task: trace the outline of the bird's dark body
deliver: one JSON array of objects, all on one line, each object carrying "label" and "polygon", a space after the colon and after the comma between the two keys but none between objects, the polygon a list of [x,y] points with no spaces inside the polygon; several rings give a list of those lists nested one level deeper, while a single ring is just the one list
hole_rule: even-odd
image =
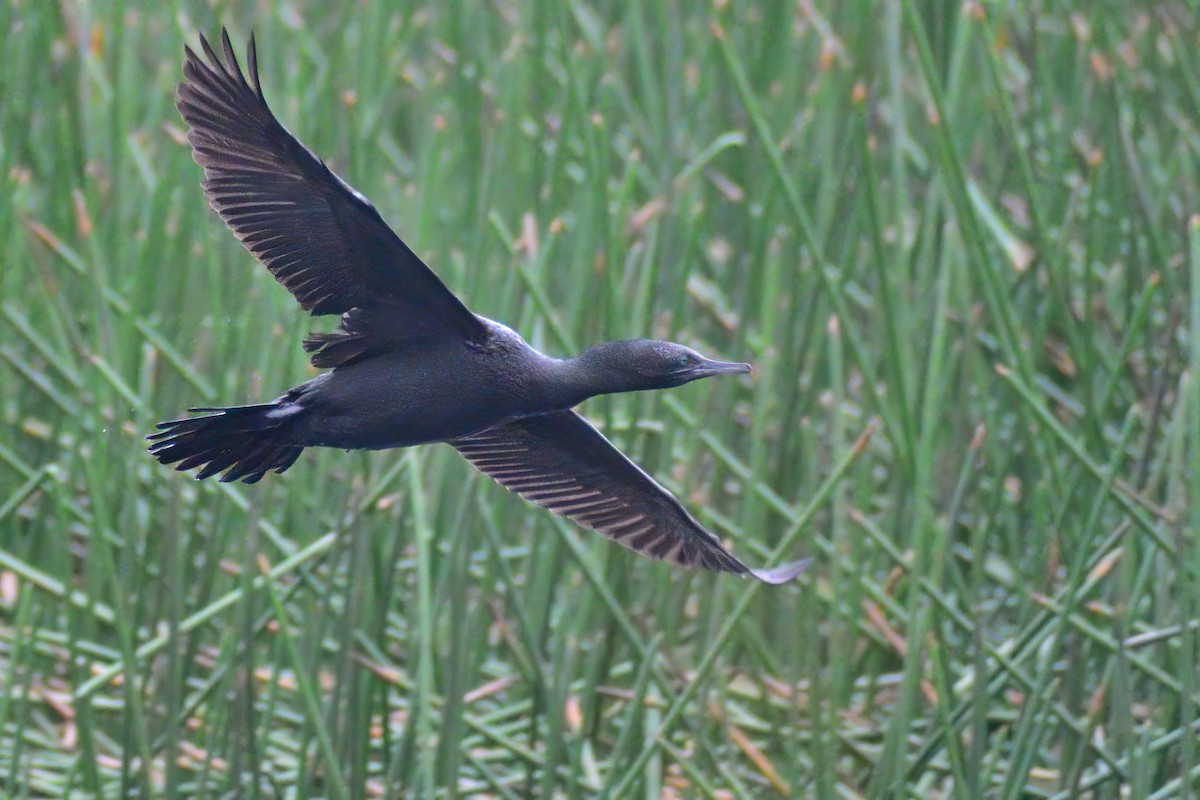
[{"label": "bird's dark body", "polygon": [[149,450],[159,460],[180,470],[198,468],[197,477],[257,482],[268,472],[285,472],[308,447],[376,450],[448,442],[472,465],[518,495],[646,555],[684,566],[748,574],[768,583],[783,583],[802,572],[804,561],[765,571],[748,569],[690,515],[683,506],[572,409],[587,398],[600,394],[668,388],[713,375],[749,373],[750,365],[712,361],[681,345],[640,339],[601,343],[572,358],[558,359],[540,353],[504,325],[473,314],[384,222],[375,209],[285,129],[269,110],[259,84],[253,39],[249,49],[249,82],[242,73],[227,35],[222,34],[223,60],[201,36],[206,62],[188,48],[177,107],[189,126],[188,140],[206,176],[202,184],[209,202],[248,250],[314,315],[341,314],[337,331],[310,335],[304,344],[315,367],[329,370],[266,404],[191,410],[203,415],[160,423]]},{"label": "bird's dark body", "polygon": [[280,397],[281,415],[292,416],[295,444],[352,449],[386,449],[459,439],[521,417],[571,407],[549,378],[558,374],[563,362],[534,351],[516,333],[488,319],[490,340],[482,348],[457,340],[417,338],[388,353],[343,366],[315,378]]}]

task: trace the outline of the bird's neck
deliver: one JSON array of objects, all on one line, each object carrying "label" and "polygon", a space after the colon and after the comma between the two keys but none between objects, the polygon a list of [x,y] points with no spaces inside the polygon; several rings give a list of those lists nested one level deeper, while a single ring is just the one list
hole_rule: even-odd
[{"label": "bird's neck", "polygon": [[552,361],[547,372],[547,387],[552,405],[558,408],[570,408],[593,396],[633,390],[637,387],[626,386],[619,372],[610,368],[604,352],[596,348],[592,348],[573,358]]}]

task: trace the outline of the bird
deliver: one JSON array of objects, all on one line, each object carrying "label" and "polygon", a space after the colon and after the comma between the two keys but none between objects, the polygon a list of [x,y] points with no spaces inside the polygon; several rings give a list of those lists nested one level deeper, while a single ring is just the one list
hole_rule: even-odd
[{"label": "bird", "polygon": [[808,566],[805,559],[769,569],[750,569],[694,518],[674,496],[616,448],[574,408],[587,398],[603,394],[669,388],[712,376],[750,373],[750,364],[716,361],[680,344],[642,339],[600,343],[572,358],[558,359],[540,353],[509,327],[472,312],[393,231],[372,204],[286,129],[267,106],[260,82],[254,35],[249,36],[245,74],[223,27],[220,56],[201,33],[202,58],[187,45],[177,101],[194,159],[203,169],[202,189],[211,207],[255,258],[314,316],[341,315],[335,331],[311,334],[302,342],[313,366],[324,371],[266,404],[188,409],[192,416],[160,422],[149,438],[149,452],[161,463],[185,471],[199,468],[195,477],[256,483],[269,471],[284,473],[307,447],[376,450],[446,442],[478,470],[521,497],[646,556],[676,565],[753,577],[769,585],[790,582]]}]

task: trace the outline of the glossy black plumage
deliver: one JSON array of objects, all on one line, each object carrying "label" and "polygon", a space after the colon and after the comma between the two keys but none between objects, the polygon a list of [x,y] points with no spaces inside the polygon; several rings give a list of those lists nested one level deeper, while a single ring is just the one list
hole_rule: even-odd
[{"label": "glossy black plumage", "polygon": [[789,581],[804,569],[804,561],[769,570],[749,570],[691,516],[675,498],[617,450],[571,408],[596,394],[670,387],[712,375],[749,372],[749,365],[712,361],[680,345],[644,340],[603,343],[572,359],[554,359],[536,351],[506,326],[471,313],[383,221],[372,205],[282,127],[266,105],[258,78],[254,40],[249,44],[247,81],[223,30],[223,60],[201,36],[206,62],[188,48],[178,101],[196,161],[204,168],[203,188],[209,202],[252,254],[313,314],[343,314],[337,331],[311,335],[303,344],[316,368],[333,368],[264,405],[194,410],[204,415],[160,423],[149,449],[158,460],[182,470],[198,468],[197,477],[254,483],[270,471],[285,471],[307,446],[378,449],[447,441],[478,469],[521,496],[646,555],[684,566],[747,574],[771,584]]}]

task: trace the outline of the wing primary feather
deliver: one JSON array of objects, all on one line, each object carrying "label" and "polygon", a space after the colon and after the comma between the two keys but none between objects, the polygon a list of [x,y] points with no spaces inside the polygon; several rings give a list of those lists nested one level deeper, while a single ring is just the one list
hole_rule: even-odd
[{"label": "wing primary feather", "polygon": [[362,345],[322,359],[342,364],[395,350],[416,338],[445,337],[485,346],[489,331],[389,227],[369,201],[333,172],[310,150],[285,129],[269,108],[262,85],[255,36],[249,36],[243,71],[227,29],[222,29],[219,44],[201,35],[197,51],[185,45],[184,81],[179,85],[177,106],[186,123],[194,157],[204,171],[202,186],[210,204],[240,240],[295,297],[303,309],[317,315],[369,310],[379,312]]},{"label": "wing primary feather", "polygon": [[251,32],[248,45],[247,56],[247,66],[250,82],[259,100],[265,102],[262,92],[258,71],[255,34]]},{"label": "wing primary feather", "polygon": [[638,553],[685,567],[695,567],[746,575],[771,585],[789,582],[801,573],[808,562],[795,562],[770,569],[750,569],[728,551],[715,535],[701,526],[666,489],[653,480],[574,411],[524,418],[451,443],[475,467],[521,497],[594,530]]}]

